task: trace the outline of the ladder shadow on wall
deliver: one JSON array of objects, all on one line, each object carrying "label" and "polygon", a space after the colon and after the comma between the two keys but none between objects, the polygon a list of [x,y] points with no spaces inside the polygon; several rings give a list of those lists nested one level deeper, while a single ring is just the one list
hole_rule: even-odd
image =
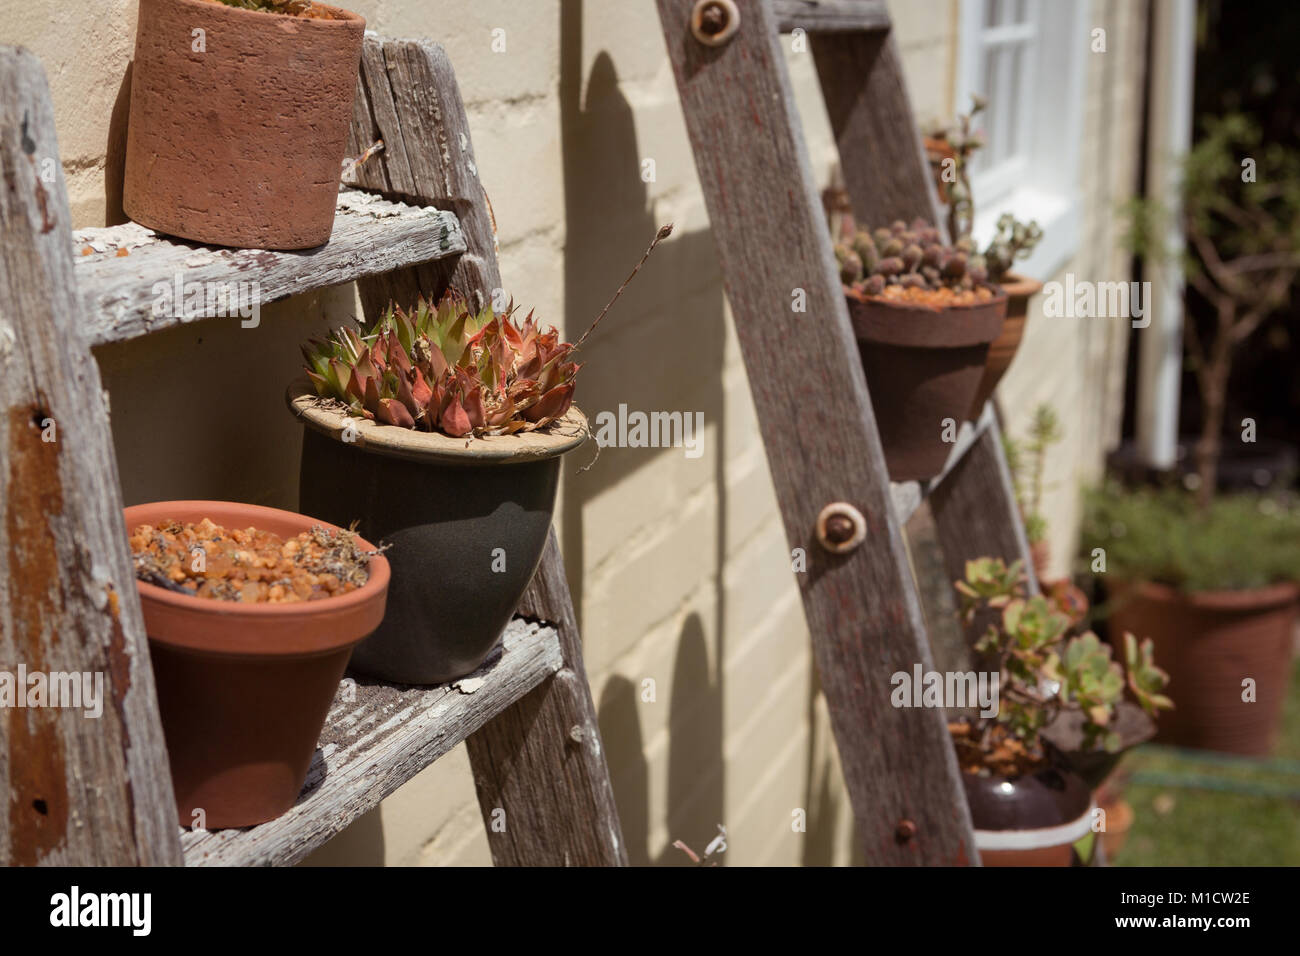
[{"label": "ladder shadow on wall", "polygon": [[[713,241],[709,229],[677,230],[646,266],[586,348],[579,403],[595,425],[600,411],[703,412],[706,428],[702,457],[687,460],[682,448],[605,448],[585,473],[596,451],[586,448],[567,464],[563,486],[563,540],[569,581],[594,678],[606,677],[597,708],[631,864],[690,862],[670,844],[680,838],[700,852],[716,833],[725,807],[721,666],[726,628],[722,574],[727,549],[723,370],[725,337],[725,304]],[[584,83],[583,1],[561,0],[561,93],[565,194],[565,322],[571,335],[580,332],[600,311],[659,226],[642,172],[642,160],[657,157],[654,143],[638,144],[631,105],[623,94],[613,58],[603,50],[594,57]],[[608,554],[586,555],[583,513],[606,494],[641,495],[635,474],[645,467],[671,478],[648,486],[712,499],[699,513],[713,528],[713,553],[691,561],[704,572],[682,594],[644,590],[640,613],[618,611],[619,627],[586,630],[584,617],[585,567],[608,561],[613,589],[623,594],[639,568],[635,558],[620,566],[626,538]],[[667,658],[643,639],[685,611],[672,656],[672,675],[610,669],[625,653],[662,671]],[[658,763],[667,727],[667,804],[664,820],[650,820],[650,763]],[[659,499],[620,512],[638,512],[647,522],[631,538],[692,518]],[[642,701],[644,678],[656,679],[657,702]],[[667,841],[655,852],[648,841],[663,828]],[[665,563],[665,553],[652,551],[643,561]],[[662,176],[682,177],[681,170],[662,170]],[[670,534],[668,547],[681,547]]]}]

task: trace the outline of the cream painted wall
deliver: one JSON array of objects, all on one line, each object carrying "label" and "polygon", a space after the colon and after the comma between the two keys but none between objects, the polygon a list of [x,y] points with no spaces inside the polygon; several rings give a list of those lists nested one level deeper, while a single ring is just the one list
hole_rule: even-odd
[{"label": "cream painted wall", "polygon": [[[503,273],[516,298],[563,328],[582,329],[596,313],[661,222],[678,227],[589,347],[579,400],[589,414],[618,406],[705,413],[705,455],[691,461],[678,450],[606,449],[586,473],[587,452],[567,467],[557,516],[626,838],[634,862],[685,862],[670,844],[680,838],[700,849],[725,823],[730,865],[850,862],[851,824],[771,484],[654,6],[650,1],[354,0],[350,5],[383,34],[432,36],[447,47],[467,100],[479,166],[500,226]],[[279,403],[283,384],[296,373],[298,341],[343,319],[354,306],[347,289],[269,307],[255,332],[219,320],[101,351],[126,499],[228,497],[293,507],[299,434]],[[77,226],[119,222],[124,90],[136,15],[133,0],[70,4],[62,0],[0,0],[0,42],[27,45],[43,59],[53,88],[62,154]],[[1053,463],[1062,484],[1050,503],[1062,562],[1074,516],[1072,476],[1095,468],[1114,429],[1124,338],[1111,331],[1035,321],[1002,393],[1013,428],[1039,394],[1057,400],[1071,425],[1071,452]],[[426,771],[312,857],[311,863],[476,864],[489,862],[463,747]],[[1084,184],[1091,214],[1074,268],[1119,269],[1107,212],[1132,183],[1141,52],[1139,5],[1097,1],[1094,12],[1112,26],[1126,53],[1090,62]],[[957,0],[891,2],[918,119],[951,114]],[[788,57],[817,175],[827,179],[835,156],[807,54]],[[506,52],[490,52],[492,29],[506,29]],[[809,814],[806,834],[790,827],[796,808]],[[644,159],[655,160],[656,181],[641,182]],[[654,680],[655,701],[642,700],[646,680]]]}]

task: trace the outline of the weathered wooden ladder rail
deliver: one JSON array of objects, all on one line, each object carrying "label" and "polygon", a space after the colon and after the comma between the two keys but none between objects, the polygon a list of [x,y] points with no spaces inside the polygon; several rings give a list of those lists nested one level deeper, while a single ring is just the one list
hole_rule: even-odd
[{"label": "weathered wooden ladder rail", "polygon": [[[923,484],[891,485],[792,91],[779,33],[801,31],[813,55],[857,221],[880,224],[918,216],[941,223],[884,0],[659,0],[657,2],[790,546],[807,552],[808,572],[796,574],[864,857],[872,864],[978,863],[970,817],[942,710],[897,709],[890,705],[891,673],[933,666],[921,606],[899,528],[928,496],[951,579],[956,579],[968,558],[984,554],[1012,559],[1027,557],[1027,544],[1011,490],[992,407],[963,429],[943,476]],[[848,504],[865,516],[865,541],[842,554],[821,546],[815,529],[825,508]],[[806,312],[792,315],[790,304],[795,289],[805,291]]]},{"label": "weathered wooden ladder rail", "polygon": [[[401,688],[374,682],[345,683],[333,706],[303,797],[287,815],[249,830],[183,832],[178,829],[147,644],[129,554],[105,398],[91,346],[147,335],[194,317],[154,310],[157,282],[256,283],[263,302],[355,280],[370,316],[389,302],[439,295],[449,284],[484,299],[501,285],[489,212],[476,175],[463,103],[450,62],[436,43],[366,38],[349,155],[382,138],[386,148],[359,172],[361,190],[342,191],[332,242],[306,254],[219,249],[165,239],[133,225],[73,232],[48,86],[40,62],[27,51],[0,46],[0,497],[5,505],[0,538],[0,669],[104,673],[108,705],[99,721],[54,708],[25,709],[0,722],[0,792],[9,796],[0,824],[0,864],[275,864],[296,862],[462,740],[466,741],[493,859],[499,865],[625,865],[626,856],[563,566],[554,535],[497,655],[475,674],[484,681],[471,694],[453,687]],[[57,421],[58,441],[43,442],[41,422]],[[490,826],[505,810],[506,828]]]}]

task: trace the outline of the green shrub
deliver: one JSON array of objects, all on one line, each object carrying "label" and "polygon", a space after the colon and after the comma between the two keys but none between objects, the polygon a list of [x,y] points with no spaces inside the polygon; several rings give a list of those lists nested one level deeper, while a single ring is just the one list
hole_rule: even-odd
[{"label": "green shrub", "polygon": [[1293,497],[1244,493],[1215,496],[1205,509],[1198,508],[1192,496],[1177,489],[1125,489],[1114,483],[1087,493],[1082,534],[1083,561],[1091,569],[1094,549],[1104,548],[1107,575],[1131,580],[1144,579],[1181,588],[1185,591],[1240,590],[1300,579],[1300,504]]}]

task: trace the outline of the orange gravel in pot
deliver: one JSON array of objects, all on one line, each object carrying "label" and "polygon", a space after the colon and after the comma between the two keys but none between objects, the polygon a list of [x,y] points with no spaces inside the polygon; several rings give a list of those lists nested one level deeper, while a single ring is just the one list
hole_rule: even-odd
[{"label": "orange gravel in pot", "polygon": [[369,577],[369,555],[358,547],[355,533],[348,531],[334,532],[318,527],[286,540],[277,534],[252,528],[227,530],[206,519],[196,524],[166,521],[156,526],[143,524],[130,531],[130,543],[136,575],[139,580],[203,598],[250,603],[285,603],[318,600],[345,594],[364,585]]},{"label": "orange gravel in pot", "polygon": [[899,285],[886,285],[882,294],[868,298],[903,304],[919,305],[937,308],[958,305],[972,305],[989,301],[994,298],[994,291],[984,285],[971,290],[956,290],[946,287],[935,289],[918,288]]}]

